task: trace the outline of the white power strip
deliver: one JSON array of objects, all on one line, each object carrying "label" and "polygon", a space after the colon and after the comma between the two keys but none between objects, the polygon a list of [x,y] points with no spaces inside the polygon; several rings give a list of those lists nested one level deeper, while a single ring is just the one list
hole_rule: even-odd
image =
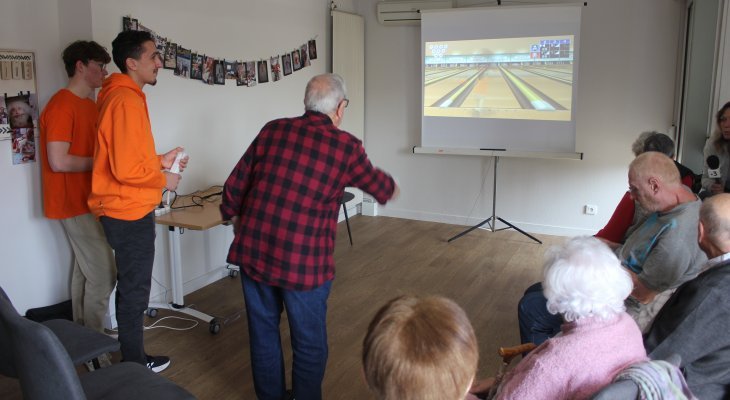
[{"label": "white power strip", "polygon": [[166,205],[167,206],[155,208],[155,216],[161,216],[171,211],[170,206]]}]

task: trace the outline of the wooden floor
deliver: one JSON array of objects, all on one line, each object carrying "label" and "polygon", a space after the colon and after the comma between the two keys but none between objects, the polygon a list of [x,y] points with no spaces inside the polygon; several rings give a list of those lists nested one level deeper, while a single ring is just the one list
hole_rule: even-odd
[{"label": "wooden floor", "polygon": [[[323,389],[325,399],[371,399],[363,380],[360,363],[361,343],[368,323],[378,308],[389,299],[402,294],[428,295],[437,294],[452,298],[465,309],[476,331],[480,348],[480,375],[493,375],[499,366],[495,350],[500,346],[518,344],[519,338],[516,315],[517,302],[525,288],[540,278],[543,253],[548,248],[565,240],[560,237],[537,235],[545,244],[541,245],[514,231],[493,232],[477,230],[451,243],[445,241],[465,228],[460,226],[383,217],[358,216],[350,219],[354,246],[349,246],[345,224],[339,224],[335,254],[336,276],[328,304],[328,326],[330,354]],[[161,374],[184,387],[200,399],[254,399],[248,347],[248,333],[239,278],[225,278],[186,296],[186,302],[203,311],[227,320],[219,334],[211,336],[206,323],[188,331],[155,329],[145,332],[147,353],[169,355],[172,360],[172,366]],[[17,381],[0,376],[0,399],[21,399]],[[291,365],[287,324],[285,317],[282,322],[282,332],[289,374]],[[168,325],[183,327],[191,323],[183,321],[170,321]],[[170,314],[160,310],[160,317]],[[147,325],[155,321],[148,318]]]}]

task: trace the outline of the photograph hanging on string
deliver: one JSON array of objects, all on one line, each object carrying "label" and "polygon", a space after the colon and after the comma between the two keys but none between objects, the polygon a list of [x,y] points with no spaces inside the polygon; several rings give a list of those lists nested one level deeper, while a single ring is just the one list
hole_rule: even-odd
[{"label": "photograph hanging on string", "polygon": [[203,69],[205,56],[197,53],[191,53],[191,63],[190,78],[197,80],[202,80],[203,74]]},{"label": "photograph hanging on string", "polygon": [[309,55],[309,59],[313,60],[317,59],[317,55],[316,40],[312,39],[308,41]]},{"label": "photograph hanging on string", "polygon": [[23,164],[35,161],[36,150],[35,139],[35,130],[32,128],[20,128],[12,129],[11,137],[12,143],[11,149],[12,155],[12,161],[13,165]]},{"label": "photograph hanging on string", "polygon": [[268,73],[268,68],[267,64],[268,64],[266,60],[260,60],[262,61],[258,61],[258,83],[265,83],[269,82]]},{"label": "photograph hanging on string", "polygon": [[160,54],[165,54],[167,47],[168,42],[167,38],[155,34],[154,36],[157,50]]},{"label": "photograph hanging on string", "polygon": [[302,68],[300,56],[300,53],[298,49],[295,50],[291,52],[292,60],[293,71],[297,71],[301,69]]},{"label": "photograph hanging on string", "polygon": [[290,75],[292,72],[292,68],[291,55],[292,54],[288,53],[281,56],[282,61],[283,65],[283,75],[286,76]]},{"label": "photograph hanging on string", "polygon": [[[213,58],[187,49],[158,34],[154,31],[130,16],[122,17],[122,25],[124,30],[146,31],[151,34],[162,57],[163,68],[173,70],[174,75],[190,79],[200,80],[208,84],[225,85],[225,79],[236,79],[236,86],[253,86],[259,83],[276,82],[298,70],[311,65],[311,60],[317,59],[317,45],[315,39],[310,39],[290,52],[256,61],[242,62]],[[19,79],[23,76],[32,76],[34,70],[27,65],[11,60],[4,62],[0,61],[0,79]],[[11,118],[9,111],[5,110],[7,121]],[[0,123],[3,116],[0,109]],[[10,137],[8,129],[6,138]]]},{"label": "photograph hanging on string", "polygon": [[177,43],[168,42],[167,46],[165,50],[164,55],[163,68],[168,69],[175,69],[176,67]]},{"label": "photograph hanging on string", "polygon": [[202,81],[212,86],[215,82],[214,76],[215,74],[215,59],[212,57],[204,56],[205,60],[203,66]]},{"label": "photograph hanging on string", "polygon": [[307,44],[303,44],[300,48],[300,55],[301,59],[300,62],[302,66],[302,67],[306,67],[311,65],[311,64],[308,57],[308,46]]},{"label": "photograph hanging on string", "polygon": [[234,61],[225,61],[225,79],[229,79],[234,80],[236,79],[236,62]]},{"label": "photograph hanging on string", "polygon": [[246,76],[245,63],[241,62],[242,61],[237,61],[235,65],[236,75],[236,85],[239,86],[245,86],[246,84]]},{"label": "photograph hanging on string", "polygon": [[174,75],[179,76],[185,78],[190,78],[191,62],[191,50],[178,46],[177,50],[177,54],[176,67],[174,71]]},{"label": "photograph hanging on string", "polygon": [[215,72],[214,83],[218,85],[225,85],[225,60],[215,60],[214,69]]},{"label": "photograph hanging on string", "polygon": [[138,30],[138,20],[130,17],[123,17],[123,31],[130,31],[130,30],[134,31]]},{"label": "photograph hanging on string", "polygon": [[280,60],[279,56],[275,56],[270,58],[271,79],[273,83],[280,80],[282,76],[281,73],[281,69]]},{"label": "photograph hanging on string", "polygon": [[255,86],[257,82],[256,81],[256,61],[250,61],[245,63],[245,75],[244,84],[249,87]]}]

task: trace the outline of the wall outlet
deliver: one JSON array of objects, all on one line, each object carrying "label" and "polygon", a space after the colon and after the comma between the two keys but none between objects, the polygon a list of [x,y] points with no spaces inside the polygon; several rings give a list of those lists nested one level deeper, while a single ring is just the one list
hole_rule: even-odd
[{"label": "wall outlet", "polygon": [[596,215],[598,211],[596,205],[585,205],[584,208],[584,213],[588,215]]}]

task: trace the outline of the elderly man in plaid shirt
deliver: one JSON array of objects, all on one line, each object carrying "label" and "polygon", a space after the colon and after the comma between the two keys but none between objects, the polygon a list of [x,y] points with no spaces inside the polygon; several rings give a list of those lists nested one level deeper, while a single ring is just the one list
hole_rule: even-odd
[{"label": "elderly man in plaid shirt", "polygon": [[286,308],[289,323],[293,353],[292,398],[299,400],[320,399],[328,352],[326,329],[326,304],[334,275],[333,257],[336,228],[340,204],[345,186],[355,186],[370,194],[382,205],[397,194],[398,189],[393,179],[385,172],[372,166],[359,139],[339,129],[348,101],[343,79],[333,73],[313,77],[307,84],[304,101],[306,113],[300,117],[279,119],[266,124],[251,144],[226,181],[220,210],[223,218],[233,222],[235,236],[227,258],[229,263],[240,266],[250,339],[250,348],[255,390],[260,400],[279,400],[287,398],[282,350],[279,327],[282,309]]}]

